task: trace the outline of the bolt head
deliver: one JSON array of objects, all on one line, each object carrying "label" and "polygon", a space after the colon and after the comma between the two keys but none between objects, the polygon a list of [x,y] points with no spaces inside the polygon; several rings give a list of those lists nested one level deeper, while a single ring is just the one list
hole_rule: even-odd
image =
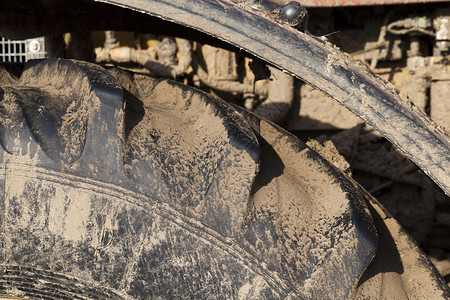
[{"label": "bolt head", "polygon": [[40,42],[38,40],[34,39],[32,40],[31,40],[28,46],[29,47],[29,51],[33,53],[36,53],[40,51],[41,47]]},{"label": "bolt head", "polygon": [[294,1],[290,1],[290,2],[285,3],[281,9],[280,13],[280,17],[282,21],[290,25],[291,26],[296,26],[303,22],[307,15],[307,11],[305,7],[298,2]]}]

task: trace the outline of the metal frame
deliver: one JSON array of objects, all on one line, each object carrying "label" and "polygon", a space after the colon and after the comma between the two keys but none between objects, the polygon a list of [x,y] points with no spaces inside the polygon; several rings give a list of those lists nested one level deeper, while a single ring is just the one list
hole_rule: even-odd
[{"label": "metal frame", "polygon": [[45,45],[43,37],[36,38],[23,40],[11,40],[0,36],[0,62],[25,62],[31,59],[38,59],[45,58]]}]

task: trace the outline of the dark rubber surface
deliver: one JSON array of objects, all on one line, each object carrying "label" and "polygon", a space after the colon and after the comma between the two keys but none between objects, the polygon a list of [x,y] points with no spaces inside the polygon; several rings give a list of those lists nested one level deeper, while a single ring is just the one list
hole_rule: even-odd
[{"label": "dark rubber surface", "polygon": [[[300,141],[276,126],[199,91],[172,81],[157,79],[116,69],[107,70],[92,64],[66,60],[46,60],[28,63],[19,81],[2,82],[0,103],[1,215],[2,241],[0,295],[49,299],[116,299],[161,297],[165,299],[283,299],[341,299],[378,294],[375,288],[388,270],[382,262],[388,260],[402,266],[402,278],[392,287],[407,297],[418,294],[407,289],[411,287],[445,298],[445,286],[429,262],[410,240],[404,243],[400,256],[378,251],[370,265],[379,244],[375,226],[381,229],[388,225],[366,206],[369,196],[348,178]],[[389,244],[389,231],[383,230],[380,243],[382,249]],[[400,260],[403,252],[419,259],[420,264]],[[427,275],[418,280],[407,276],[416,272]],[[371,215],[376,216],[374,225]]]},{"label": "dark rubber surface", "polygon": [[2,293],[19,297],[69,298],[78,292],[80,298],[148,297],[181,298],[233,298],[242,295],[248,298],[268,299],[281,298],[345,298],[372,258],[377,248],[377,236],[362,196],[340,172],[298,140],[272,125],[245,118],[228,104],[187,86],[113,69],[109,71],[92,64],[66,60],[33,61],[27,65],[19,81],[2,87],[0,140],[1,150],[2,263],[3,267]]}]

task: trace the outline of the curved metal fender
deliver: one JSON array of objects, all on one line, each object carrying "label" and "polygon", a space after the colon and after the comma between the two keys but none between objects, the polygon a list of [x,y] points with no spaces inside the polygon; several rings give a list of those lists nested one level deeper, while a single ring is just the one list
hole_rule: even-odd
[{"label": "curved metal fender", "polygon": [[374,74],[363,64],[355,61],[325,41],[307,34],[281,23],[273,12],[254,7],[249,1],[241,1],[237,4],[231,1],[219,0],[99,0],[99,1],[132,9],[201,31],[242,49],[305,81],[324,92],[349,109],[398,147],[442,188],[450,196],[450,144],[448,136],[407,98],[392,85]]}]

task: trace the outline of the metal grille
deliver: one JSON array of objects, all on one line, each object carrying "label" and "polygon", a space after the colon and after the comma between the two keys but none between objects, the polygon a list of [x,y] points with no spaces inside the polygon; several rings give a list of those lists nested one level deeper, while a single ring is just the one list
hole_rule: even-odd
[{"label": "metal grille", "polygon": [[23,40],[11,40],[0,37],[0,62],[25,62],[31,59],[45,58],[45,54],[44,39],[43,37],[31,39]]}]

